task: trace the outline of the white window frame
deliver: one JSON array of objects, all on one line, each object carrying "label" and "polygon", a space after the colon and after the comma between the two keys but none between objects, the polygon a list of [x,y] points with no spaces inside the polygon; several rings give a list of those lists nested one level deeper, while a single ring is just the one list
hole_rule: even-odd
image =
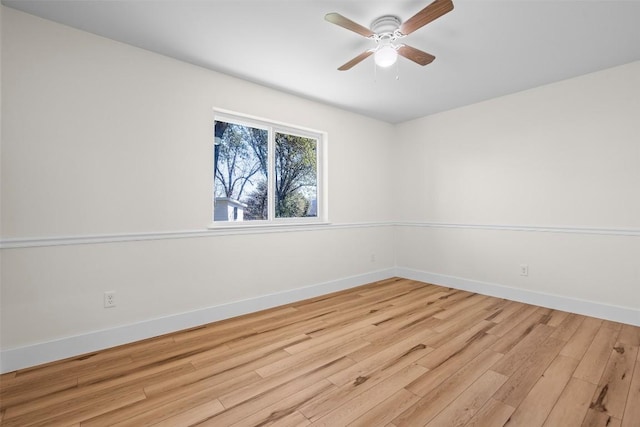
[{"label": "white window frame", "polygon": [[[284,227],[300,225],[328,224],[327,169],[327,144],[328,136],[325,132],[257,117],[221,109],[215,108],[213,112],[212,132],[215,128],[215,121],[221,121],[261,129],[268,130],[268,163],[269,211],[267,220],[235,221],[213,221],[215,205],[215,186],[211,184],[211,223],[207,228],[212,229],[278,227]],[[275,186],[275,133],[281,133],[315,139],[317,141],[316,152],[317,160],[316,217],[280,218],[275,218],[275,203],[272,199]],[[211,174],[212,178],[209,182],[214,183],[215,177],[214,166],[212,163]],[[215,135],[212,135],[212,161],[215,148]]]}]

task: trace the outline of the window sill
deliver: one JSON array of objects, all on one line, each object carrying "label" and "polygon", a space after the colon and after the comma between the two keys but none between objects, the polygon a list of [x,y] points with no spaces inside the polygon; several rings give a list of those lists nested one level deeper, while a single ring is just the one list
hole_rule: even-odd
[{"label": "window sill", "polygon": [[297,221],[282,223],[275,223],[271,222],[267,223],[263,222],[258,223],[236,222],[222,222],[212,223],[207,227],[209,231],[216,232],[227,232],[231,234],[271,232],[294,231],[302,231],[315,229],[331,225],[331,223],[327,221],[318,220],[316,221]]}]

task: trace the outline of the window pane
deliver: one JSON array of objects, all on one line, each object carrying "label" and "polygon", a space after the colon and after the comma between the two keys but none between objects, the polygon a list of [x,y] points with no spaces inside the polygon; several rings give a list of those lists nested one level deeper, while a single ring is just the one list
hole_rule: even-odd
[{"label": "window pane", "polygon": [[317,139],[290,135],[276,132],[275,141],[275,189],[274,193],[275,203],[275,218],[310,217],[317,217]]},{"label": "window pane", "polygon": [[267,156],[268,146],[268,134],[267,130],[230,123],[215,121],[215,133],[216,141],[214,159],[215,167],[214,182],[214,221],[239,221],[264,220],[268,219],[267,194],[268,160]]}]

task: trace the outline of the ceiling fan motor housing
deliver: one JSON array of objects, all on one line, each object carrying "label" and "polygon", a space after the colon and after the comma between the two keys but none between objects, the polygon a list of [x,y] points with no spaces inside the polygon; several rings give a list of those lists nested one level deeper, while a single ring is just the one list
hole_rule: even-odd
[{"label": "ceiling fan motor housing", "polygon": [[371,25],[371,30],[379,36],[392,35],[399,29],[401,22],[399,18],[395,16],[391,15],[385,15],[374,20]]}]

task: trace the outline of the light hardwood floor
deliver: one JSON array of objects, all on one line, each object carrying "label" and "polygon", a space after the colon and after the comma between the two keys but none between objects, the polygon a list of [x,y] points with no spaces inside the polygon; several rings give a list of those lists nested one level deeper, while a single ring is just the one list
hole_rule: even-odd
[{"label": "light hardwood floor", "polygon": [[353,289],[153,339],[42,366],[6,374],[0,378],[0,418],[2,426],[136,426],[149,425],[172,426],[343,426],[490,426],[563,427],[579,426],[640,427],[640,328],[403,279],[391,279]]}]

